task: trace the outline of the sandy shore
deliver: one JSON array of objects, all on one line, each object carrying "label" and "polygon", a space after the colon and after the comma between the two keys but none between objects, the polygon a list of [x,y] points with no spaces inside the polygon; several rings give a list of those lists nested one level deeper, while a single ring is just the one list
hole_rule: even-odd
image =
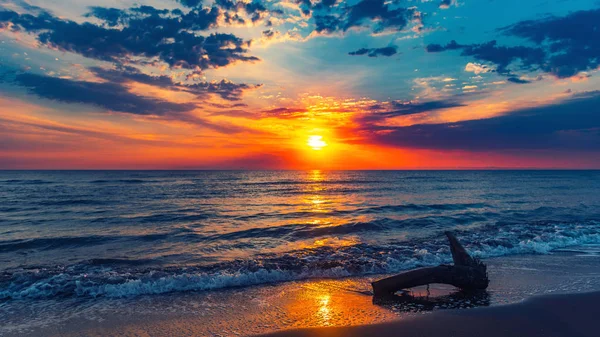
[{"label": "sandy shore", "polygon": [[600,303],[600,291],[595,293],[546,296],[532,298],[522,303],[495,307],[438,312],[432,314],[389,323],[351,327],[319,328],[291,330],[266,335],[262,337],[313,337],[394,336],[453,337],[466,336],[472,337],[521,336],[534,337],[538,336],[553,337],[577,337],[598,336],[600,332],[600,326],[598,322],[598,303]]}]

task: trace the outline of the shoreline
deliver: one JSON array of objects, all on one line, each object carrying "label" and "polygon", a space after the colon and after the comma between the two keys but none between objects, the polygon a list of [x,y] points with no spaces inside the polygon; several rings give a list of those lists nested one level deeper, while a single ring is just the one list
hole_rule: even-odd
[{"label": "shoreline", "polygon": [[[450,327],[464,324],[453,323],[454,319],[467,320],[474,315],[481,315],[493,324],[496,310],[507,311],[498,318],[509,317],[514,309],[519,315],[537,317],[539,327],[545,320],[556,321],[544,317],[528,304],[530,299],[544,298],[551,294],[572,294],[578,298],[580,294],[594,297],[593,303],[580,304],[582,310],[594,312],[594,306],[600,299],[600,261],[597,254],[585,253],[586,249],[572,248],[547,255],[519,255],[487,259],[491,281],[489,289],[480,294],[464,293],[450,286],[433,284],[428,294],[425,287],[414,288],[412,293],[418,299],[409,301],[374,301],[372,296],[366,294],[372,281],[386,275],[336,279],[317,279],[214,291],[177,293],[119,299],[101,298],[83,301],[77,298],[42,301],[11,301],[0,303],[0,336],[39,336],[81,337],[104,336],[269,336],[273,337],[286,336],[344,336],[389,326],[394,333],[399,329],[413,329],[409,322],[428,322],[431,316],[448,321]],[[494,336],[487,333],[483,335],[460,331],[452,335],[445,330],[421,332],[423,327],[416,326],[413,334],[407,336]],[[366,334],[386,337],[384,330]],[[545,336],[532,334],[513,334],[519,336]],[[404,328],[404,324],[410,324],[411,328]]]},{"label": "shoreline", "polygon": [[345,327],[326,327],[286,330],[268,334],[256,335],[262,337],[338,337],[379,336],[383,337],[392,336],[416,336],[439,337],[457,336],[472,337],[482,336],[491,337],[512,336],[543,337],[592,337],[598,335],[597,312],[597,307],[600,302],[600,291],[587,293],[534,296],[520,303],[460,310],[441,311],[417,317],[408,318],[386,323]]}]

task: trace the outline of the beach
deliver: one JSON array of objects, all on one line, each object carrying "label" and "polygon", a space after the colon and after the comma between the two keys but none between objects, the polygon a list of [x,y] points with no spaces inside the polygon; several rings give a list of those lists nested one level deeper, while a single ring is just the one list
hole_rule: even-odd
[{"label": "beach", "polygon": [[369,282],[382,276],[342,279],[327,279],[292,282],[214,292],[206,292],[99,301],[91,306],[75,301],[58,301],[32,314],[33,308],[13,308],[11,321],[7,321],[6,304],[0,307],[6,324],[0,331],[5,336],[256,336],[270,333],[279,336],[391,336],[401,330],[406,332],[400,335],[418,336],[593,336],[595,306],[600,296],[600,261],[596,246],[577,247],[547,255],[526,255],[495,258],[487,260],[491,282],[488,291],[481,293],[463,293],[450,286],[431,284],[429,297],[424,287],[415,288],[415,301],[377,302],[369,293]]}]

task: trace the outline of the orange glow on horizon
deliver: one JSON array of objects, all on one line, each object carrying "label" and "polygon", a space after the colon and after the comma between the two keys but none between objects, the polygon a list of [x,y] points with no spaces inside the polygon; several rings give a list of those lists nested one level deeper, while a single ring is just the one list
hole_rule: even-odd
[{"label": "orange glow on horizon", "polygon": [[[9,125],[4,132],[16,145],[0,149],[0,159],[9,158],[3,168],[24,169],[286,169],[299,170],[422,169],[489,168],[545,168],[595,167],[597,160],[577,153],[560,152],[561,160],[556,160],[557,152],[539,150],[523,155],[490,151],[474,153],[466,150],[414,148],[405,148],[371,142],[368,131],[361,129],[360,119],[369,114],[368,108],[374,100],[311,95],[281,104],[289,107],[290,113],[281,115],[264,113],[266,107],[258,105],[234,111],[240,114],[218,114],[215,107],[199,108],[185,113],[151,116],[104,111],[96,107],[71,107],[59,102],[47,108],[37,101],[27,102],[18,98],[0,97],[0,124]],[[537,97],[537,90],[517,100],[508,93],[472,101],[463,106],[404,116],[391,117],[379,122],[380,132],[386,132],[385,127],[399,127],[420,124],[444,123],[487,118],[504,114],[516,109],[545,105],[565,99],[565,93]],[[129,91],[143,96],[158,97],[168,102],[179,103],[190,101],[187,94],[135,83],[126,86]],[[77,119],[72,118],[77,110]],[[185,115],[191,119],[180,118]]]}]

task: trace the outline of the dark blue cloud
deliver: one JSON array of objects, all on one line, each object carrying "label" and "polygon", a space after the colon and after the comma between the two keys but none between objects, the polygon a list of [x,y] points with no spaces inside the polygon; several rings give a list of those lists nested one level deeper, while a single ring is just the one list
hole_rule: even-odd
[{"label": "dark blue cloud", "polygon": [[511,71],[509,67],[512,63],[518,60],[522,62],[521,69],[533,70],[537,70],[544,61],[546,56],[545,51],[541,48],[521,46],[512,47],[498,46],[497,41],[491,41],[486,43],[480,44],[462,45],[453,40],[445,46],[437,44],[431,44],[426,46],[426,50],[431,53],[436,52],[441,52],[449,50],[462,50],[461,55],[473,57],[480,61],[495,63],[497,72],[506,75],[511,75]]},{"label": "dark blue cloud", "polygon": [[[230,134],[244,132],[254,132],[249,129],[228,124],[215,123],[188,113],[198,107],[196,103],[176,103],[167,101],[154,97],[142,96],[129,92],[125,86],[117,81],[100,83],[59,78],[43,75],[28,73],[19,73],[11,78],[5,74],[0,81],[5,82],[10,82],[14,85],[26,88],[29,92],[45,99],[71,104],[75,103],[96,106],[109,111],[148,116],[157,116],[164,119],[180,121],[208,128],[221,133]],[[166,83],[166,79],[156,79],[153,84]]]},{"label": "dark blue cloud", "polygon": [[397,54],[397,47],[395,46],[387,46],[389,47],[375,48],[362,48],[358,50],[351,52],[347,53],[350,55],[355,56],[363,55],[367,55],[370,57],[386,56],[388,57]]},{"label": "dark blue cloud", "polygon": [[315,31],[322,33],[333,33],[339,30],[342,24],[341,20],[338,16],[330,15],[315,15],[313,17],[315,25]]},{"label": "dark blue cloud", "polygon": [[467,56],[472,56],[478,60],[490,62],[496,64],[498,72],[502,74],[510,74],[508,67],[510,64],[518,60],[523,64],[519,66],[524,69],[535,70],[544,62],[545,57],[545,53],[543,49],[523,46],[510,47],[498,46],[496,41],[491,41],[487,43],[470,45],[463,47],[462,55]]},{"label": "dark blue cloud", "polygon": [[223,99],[231,101],[240,101],[244,91],[254,89],[262,85],[253,85],[242,83],[235,83],[225,80],[210,82],[196,82],[192,84],[186,83],[176,83],[168,76],[154,76],[143,73],[135,68],[129,67],[121,67],[117,69],[108,69],[97,67],[89,68],[94,74],[103,79],[113,83],[123,84],[130,81],[156,86],[170,90],[187,92],[195,95],[200,99],[208,99],[210,95],[217,95]]},{"label": "dark blue cloud", "polygon": [[495,64],[498,72],[514,78],[513,71],[542,71],[553,75],[559,78],[566,78],[576,75],[580,72],[597,68],[600,64],[600,29],[598,25],[600,21],[600,9],[578,11],[563,17],[552,16],[543,19],[522,21],[510,26],[499,29],[503,34],[523,38],[535,46],[501,46],[495,41],[480,44],[460,45],[455,40],[444,46],[439,44],[431,44],[425,47],[428,52],[439,52],[459,49],[463,51],[461,55],[473,57],[478,60]]},{"label": "dark blue cloud", "polygon": [[[154,76],[143,73],[133,67],[125,67],[114,69],[107,69],[99,67],[90,67],[90,71],[106,82],[95,82],[81,81],[28,73],[6,73],[0,78],[1,82],[14,84],[28,89],[32,93],[43,98],[69,103],[89,104],[105,108],[113,111],[144,115],[163,115],[167,113],[173,113],[189,111],[197,107],[196,103],[174,103],[144,96],[140,96],[130,93],[126,87],[129,82],[141,83],[169,90],[185,92],[193,94],[204,103],[210,100],[211,94],[232,102],[241,100],[244,91],[254,89],[261,86],[241,83],[234,83],[226,80],[211,82],[197,82],[192,84],[175,82],[168,76]],[[242,103],[220,106],[227,108],[246,106]]]},{"label": "dark blue cloud", "polygon": [[508,80],[507,81],[518,84],[524,84],[531,83],[531,81],[522,79],[515,77],[510,77],[506,79]]},{"label": "dark blue cloud", "polygon": [[315,30],[320,33],[331,33],[339,31],[346,31],[355,27],[368,27],[375,33],[380,33],[388,30],[399,31],[403,29],[413,20],[420,20],[420,13],[413,7],[410,8],[398,7],[393,3],[389,3],[383,0],[362,0],[353,5],[349,5],[339,6],[338,10],[334,11],[329,10],[331,6],[326,7],[322,2],[319,9],[327,8],[326,14],[314,14],[313,18],[315,25]]},{"label": "dark blue cloud", "polygon": [[310,15],[313,8],[312,1],[310,0],[295,0],[294,2],[299,5],[301,12],[306,16]]},{"label": "dark blue cloud", "polygon": [[432,53],[436,52],[440,52],[448,50],[454,50],[463,48],[464,47],[460,45],[454,40],[451,41],[451,42],[444,46],[443,46],[439,44],[430,44],[426,46],[426,51]]},{"label": "dark blue cloud", "polygon": [[424,102],[409,102],[393,101],[388,104],[376,104],[369,107],[365,113],[357,118],[357,122],[360,124],[377,124],[389,118],[410,115],[456,107],[465,106],[464,104],[455,99],[447,99],[445,100],[440,100]]},{"label": "dark blue cloud", "polygon": [[372,142],[385,145],[412,148],[451,150],[486,151],[491,150],[537,149],[546,150],[559,149],[600,151],[600,91],[574,95],[571,99],[555,104],[534,108],[523,109],[493,118],[440,124],[426,124],[403,127],[391,127],[379,126],[372,123],[364,124],[362,131],[368,134]]},{"label": "dark blue cloud", "polygon": [[58,78],[42,75],[27,73],[22,73],[15,76],[13,83],[19,86],[27,88],[29,92],[43,98],[68,103],[75,103],[95,105],[112,111],[129,113],[143,115],[164,115],[174,113],[187,112],[197,107],[192,103],[175,103],[164,101],[159,99],[136,95],[128,92],[125,87],[117,83],[106,82],[100,83]]},{"label": "dark blue cloud", "polygon": [[539,45],[546,45],[548,53],[546,63],[542,65],[543,70],[562,78],[569,77],[577,74],[578,72],[597,68],[600,64],[600,9],[584,11],[578,11],[563,17],[552,16],[544,19],[523,21],[501,30],[506,34],[523,38]]},{"label": "dark blue cloud", "polygon": [[153,59],[158,59],[173,67],[189,69],[204,69],[222,67],[237,62],[247,62],[258,61],[256,57],[247,55],[249,42],[230,34],[213,33],[207,36],[202,36],[197,32],[216,27],[220,11],[217,7],[207,8],[194,8],[188,12],[158,10],[148,6],[144,6],[126,10],[93,7],[88,15],[102,20],[103,26],[87,22],[81,23],[59,18],[45,12],[36,15],[28,14],[21,14],[8,10],[0,11],[0,24],[6,27],[8,23],[13,23],[12,29],[36,34],[42,44],[65,51],[80,54],[86,57],[122,64],[136,62],[149,62]]},{"label": "dark blue cloud", "polygon": [[[55,49],[76,53],[86,57],[115,63],[115,69],[93,67],[88,70],[106,82],[83,81],[30,73],[15,73],[2,75],[1,82],[26,88],[30,93],[43,98],[61,102],[93,105],[107,110],[130,114],[160,116],[164,118],[175,119],[208,127],[223,132],[237,132],[235,127],[214,124],[187,113],[202,104],[210,104],[213,95],[232,102],[240,101],[243,92],[261,86],[241,83],[234,83],[226,80],[210,82],[174,82],[169,76],[155,76],[146,74],[131,65],[152,64],[157,58],[171,67],[198,70],[225,66],[238,61],[253,61],[258,59],[246,54],[249,43],[231,34],[213,33],[203,37],[199,32],[216,27],[221,10],[217,7],[202,7],[199,2],[188,1],[183,4],[193,7],[189,11],[157,9],[150,6],[141,6],[125,9],[91,7],[87,17],[100,21],[81,23],[59,18],[40,8],[26,8],[29,13],[18,13],[11,10],[0,10],[0,26],[34,34],[41,43]],[[177,103],[154,97],[141,96],[128,91],[129,82],[142,83],[170,90],[191,93],[197,97],[197,102]],[[263,13],[264,8],[255,2],[243,5],[249,13]]]}]

